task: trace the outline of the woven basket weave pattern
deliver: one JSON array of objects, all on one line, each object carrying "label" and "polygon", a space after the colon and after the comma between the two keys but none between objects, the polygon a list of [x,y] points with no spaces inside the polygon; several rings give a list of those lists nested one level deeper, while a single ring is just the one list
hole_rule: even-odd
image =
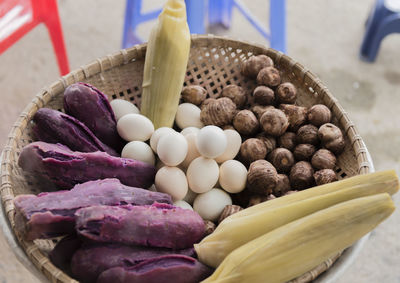
[{"label": "woven basket weave pattern", "polygon": [[[225,85],[234,84],[242,86],[250,92],[256,87],[256,83],[243,77],[240,73],[240,63],[252,55],[263,54],[270,56],[281,73],[282,81],[291,81],[298,89],[298,95],[297,104],[308,107],[317,103],[323,103],[331,109],[333,116],[333,123],[340,127],[345,135],[346,143],[345,151],[338,158],[336,171],[339,179],[349,176],[367,173],[371,170],[367,157],[367,152],[361,138],[344,110],[321,82],[310,72],[300,64],[279,52],[261,46],[214,36],[193,36],[189,62],[185,80],[185,85],[199,84],[206,89],[210,97],[216,97]],[[62,93],[67,86],[81,81],[91,84],[98,88],[112,99],[120,98],[128,100],[140,106],[142,80],[146,45],[140,45],[99,59],[72,72],[41,91],[25,109],[13,127],[3,153],[3,161],[1,165],[1,197],[6,214],[14,230],[14,210],[13,199],[16,194],[31,193],[35,194],[52,188],[51,184],[35,175],[26,174],[17,165],[18,156],[22,148],[33,140],[31,128],[31,119],[39,108],[46,107],[63,111],[62,104]],[[52,249],[56,241],[48,240],[25,241],[16,235],[21,245],[32,262],[53,282],[76,282],[53,265],[46,256],[46,252]],[[292,282],[308,282],[314,279],[332,265],[339,255],[337,255]]]}]

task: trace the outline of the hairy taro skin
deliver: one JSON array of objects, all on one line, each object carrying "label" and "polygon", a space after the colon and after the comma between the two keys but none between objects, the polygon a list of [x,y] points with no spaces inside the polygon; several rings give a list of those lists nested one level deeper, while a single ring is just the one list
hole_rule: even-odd
[{"label": "hairy taro skin", "polygon": [[175,250],[163,248],[154,248],[139,246],[132,246],[110,243],[91,243],[89,244],[85,244],[78,250],[74,253],[71,262],[71,266],[72,274],[78,279],[84,282],[95,282],[100,274],[104,271],[114,267],[121,267],[128,268],[136,265],[144,261],[166,255],[170,255],[174,254],[183,255],[191,257],[195,257],[195,253],[194,248],[190,248],[181,250]]},{"label": "hairy taro skin", "polygon": [[75,232],[75,213],[78,209],[95,205],[103,205],[116,206],[129,204],[136,205],[149,205],[155,202],[172,204],[172,200],[169,195],[162,193],[154,192],[138,188],[130,187],[121,184],[119,180],[115,179],[100,180],[92,181],[77,185],[73,189],[54,192],[47,192],[36,195],[20,195],[15,198],[14,203],[16,210],[15,225],[20,234],[29,240],[40,238],[49,238],[65,234],[69,234]]},{"label": "hairy taro skin", "polygon": [[94,134],[97,137],[103,142],[114,149],[119,153],[122,149],[124,142],[120,137],[117,131],[117,124],[114,113],[106,95],[96,88],[88,84],[79,82],[71,85],[67,87],[64,93],[64,98],[63,103],[66,113],[76,118],[87,126]]},{"label": "hairy taro skin", "polygon": [[38,140],[50,143],[61,143],[76,151],[85,152],[92,152],[99,151],[106,152],[113,156],[120,156],[116,151],[99,140],[88,127],[77,119],[69,115],[63,113],[59,111],[47,108],[40,108],[35,114],[33,118],[34,123],[33,132]]},{"label": "hairy taro skin", "polygon": [[102,242],[111,242],[129,245],[139,245],[153,247],[161,247],[175,249],[180,249],[189,248],[203,237],[205,230],[205,226],[203,220],[196,212],[166,204],[155,203],[150,206],[133,206],[129,205],[116,207],[117,206],[94,206],[80,209],[75,213],[76,221],[76,228],[79,235],[93,241]]},{"label": "hairy taro skin", "polygon": [[98,278],[97,283],[107,283],[111,282],[116,283],[158,283],[163,282],[186,283],[193,283],[202,281],[212,274],[214,270],[193,258],[182,255],[166,255],[144,261],[141,263],[132,267],[125,268],[123,267],[114,267],[103,272]]},{"label": "hairy taro skin", "polygon": [[123,184],[134,187],[147,188],[153,184],[156,171],[155,167],[147,163],[131,159],[115,157],[110,155],[105,152],[74,152],[67,147],[60,144],[51,144],[43,142],[34,142],[24,147],[19,157],[18,164],[25,171],[39,174],[53,182],[57,187],[65,189],[70,189],[76,184],[94,180],[110,178],[118,178]]}]

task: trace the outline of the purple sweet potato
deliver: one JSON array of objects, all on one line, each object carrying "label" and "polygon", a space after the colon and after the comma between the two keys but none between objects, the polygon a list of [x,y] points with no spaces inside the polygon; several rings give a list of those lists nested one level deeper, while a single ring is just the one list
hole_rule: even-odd
[{"label": "purple sweet potato", "polygon": [[77,238],[76,234],[68,235],[59,241],[53,250],[50,252],[49,257],[52,263],[57,267],[71,274],[70,270],[71,260],[76,251],[80,248],[82,244],[81,240]]},{"label": "purple sweet potato", "polygon": [[33,118],[34,123],[33,132],[37,139],[50,143],[61,143],[76,151],[85,152],[103,151],[113,156],[119,156],[119,154],[113,149],[102,142],[94,135],[92,131],[81,122],[75,118],[59,111],[47,108],[40,108],[35,114]]},{"label": "purple sweet potato", "polygon": [[19,157],[18,164],[25,171],[39,174],[50,180],[60,188],[66,189],[70,189],[76,184],[94,180],[109,178],[118,178],[123,184],[134,187],[148,188],[153,184],[156,171],[155,167],[147,163],[125,158],[114,157],[104,152],[99,151],[86,153],[72,151],[67,147],[60,144],[52,144],[41,142],[34,142],[24,147]]},{"label": "purple sweet potato", "polygon": [[213,271],[212,269],[193,258],[181,255],[166,255],[144,261],[132,267],[115,267],[102,272],[96,283],[107,283],[111,282],[116,283],[158,283],[162,282],[185,283],[196,283],[201,281],[211,275]]},{"label": "purple sweet potato", "polygon": [[118,179],[106,179],[102,180],[92,181],[77,185],[72,190],[66,191],[48,192],[37,195],[20,195],[15,198],[14,203],[16,210],[15,224],[17,229],[26,239],[31,240],[39,238],[48,238],[73,233],[75,225],[75,213],[78,209],[95,205],[105,205],[114,206],[130,204],[135,205],[148,205],[154,202],[168,203],[172,203],[171,197],[163,193],[153,192],[139,188],[129,187],[121,184]]},{"label": "purple sweet potato", "polygon": [[150,206],[131,206],[129,205],[116,207],[106,206],[94,206],[80,209],[75,213],[76,219],[76,227],[78,234],[94,241],[101,242],[112,242],[130,245],[138,245],[154,247],[162,247],[174,249],[181,249],[188,248],[201,239],[204,234],[205,226],[203,220],[196,212],[166,204],[155,203]]},{"label": "purple sweet potato", "polygon": [[64,108],[66,113],[76,118],[83,123],[102,141],[119,152],[121,151],[124,145],[124,141],[120,137],[117,131],[116,125],[117,125],[114,113],[108,100],[106,95],[93,86],[83,83],[76,83],[67,87],[64,93]]},{"label": "purple sweet potato", "polygon": [[71,263],[72,274],[81,281],[88,282],[95,282],[99,275],[104,271],[113,267],[130,267],[146,260],[164,255],[173,254],[179,254],[191,257],[194,257],[195,253],[193,248],[181,250],[174,250],[162,248],[153,248],[137,246],[130,246],[114,244],[85,244],[80,249],[75,252],[72,258]]}]

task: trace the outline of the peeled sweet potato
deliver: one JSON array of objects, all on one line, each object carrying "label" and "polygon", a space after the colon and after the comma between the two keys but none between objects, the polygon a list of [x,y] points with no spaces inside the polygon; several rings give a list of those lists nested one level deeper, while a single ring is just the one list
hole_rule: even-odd
[{"label": "peeled sweet potato", "polygon": [[146,260],[158,257],[164,255],[175,254],[179,254],[191,257],[194,257],[195,253],[193,248],[178,250],[174,250],[162,248],[153,248],[137,246],[130,246],[115,244],[85,244],[78,250],[74,254],[71,261],[72,274],[78,279],[85,282],[95,282],[99,275],[104,271],[113,267],[130,267]]},{"label": "peeled sweet potato", "polygon": [[196,283],[201,281],[210,276],[213,271],[212,269],[193,258],[182,255],[166,255],[144,261],[132,267],[115,267],[102,272],[96,283],[107,283],[111,282],[116,283],[158,283],[162,282],[185,283]]},{"label": "peeled sweet potato", "polygon": [[114,157],[104,152],[73,152],[67,147],[60,144],[51,144],[43,142],[34,142],[24,147],[19,157],[18,164],[25,171],[39,174],[48,179],[61,188],[67,189],[71,188],[76,184],[94,180],[109,178],[118,178],[123,184],[134,187],[148,188],[153,184],[156,171],[155,167],[147,163],[125,158]]},{"label": "peeled sweet potato", "polygon": [[67,87],[64,93],[64,108],[66,113],[76,118],[87,126],[93,133],[97,137],[106,144],[119,152],[121,151],[124,144],[124,142],[119,135],[116,127],[117,123],[112,109],[106,95],[93,86],[83,83],[76,83]]},{"label": "peeled sweet potato", "polygon": [[112,242],[130,245],[139,245],[153,247],[162,247],[174,249],[181,249],[188,248],[201,239],[205,231],[205,226],[203,220],[196,212],[171,205],[165,204],[155,203],[150,206],[121,206],[117,207],[105,206],[94,206],[80,209],[75,213],[76,219],[76,228],[79,235],[91,240],[98,242]]},{"label": "peeled sweet potato", "polygon": [[154,202],[167,203],[172,203],[171,197],[167,194],[155,192],[123,185],[116,179],[106,179],[83,183],[75,186],[72,190],[66,191],[50,192],[42,193],[38,195],[20,195],[15,198],[14,203],[16,209],[15,224],[16,228],[26,239],[31,240],[39,238],[49,238],[66,234],[70,234],[74,232],[75,222],[75,213],[78,209],[95,205],[105,205],[114,206],[130,204],[135,205],[148,205]]},{"label": "peeled sweet potato", "polygon": [[41,108],[34,115],[33,120],[35,124],[33,128],[33,133],[39,140],[50,143],[61,143],[76,151],[87,152],[103,151],[113,156],[120,156],[116,151],[99,140],[88,127],[75,118],[59,111],[47,108]]}]

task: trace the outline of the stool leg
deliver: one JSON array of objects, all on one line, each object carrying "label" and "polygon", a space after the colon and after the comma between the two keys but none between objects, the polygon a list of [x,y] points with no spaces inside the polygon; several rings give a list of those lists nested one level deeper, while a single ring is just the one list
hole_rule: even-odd
[{"label": "stool leg", "polygon": [[47,15],[47,17],[44,22],[48,30],[53,46],[56,55],[60,73],[62,75],[69,73],[69,64],[62,31],[61,24],[56,1],[48,1],[47,4],[48,11],[52,11]]},{"label": "stool leg", "polygon": [[230,28],[232,15],[233,3],[234,5],[234,0],[208,0],[208,24],[211,25],[215,25],[220,24],[227,29]]},{"label": "stool leg", "polygon": [[204,34],[205,32],[205,26],[204,22],[205,14],[205,4],[206,4],[204,0],[185,0],[186,4],[187,20],[189,26],[190,32],[190,33],[199,34]]},{"label": "stool leg", "polygon": [[271,48],[281,51],[281,52],[286,53],[286,0],[270,0],[270,40]]},{"label": "stool leg", "polygon": [[140,16],[141,9],[142,5],[142,1],[140,0],[127,0],[126,3],[123,34],[122,47],[124,49],[129,47],[133,45],[141,43],[140,39],[135,35],[136,25],[137,27],[138,22],[137,20]]}]

